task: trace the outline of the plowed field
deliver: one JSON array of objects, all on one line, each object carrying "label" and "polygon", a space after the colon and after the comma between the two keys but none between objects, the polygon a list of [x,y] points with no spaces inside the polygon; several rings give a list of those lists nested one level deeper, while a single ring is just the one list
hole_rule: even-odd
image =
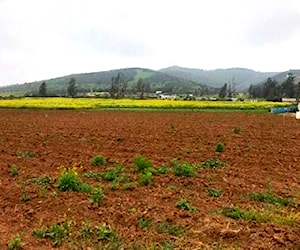
[{"label": "plowed field", "polygon": [[[156,249],[259,249],[300,249],[300,122],[292,117],[268,114],[241,113],[145,112],[43,111],[36,110],[0,110],[0,249],[6,249],[8,244],[19,232],[24,249],[104,249]],[[103,189],[105,197],[98,206],[90,202],[91,194],[72,191],[62,192],[56,184],[63,168],[77,166],[78,175],[81,181],[95,187],[99,185]],[[138,155],[148,159],[153,163],[153,168],[157,169],[163,164],[169,172],[165,174],[153,173],[151,184],[145,185],[140,180],[142,174],[133,170],[134,158]],[[181,177],[174,174],[171,161],[176,158],[180,164],[185,162],[199,166],[206,161],[222,163],[214,168],[196,167],[196,177]],[[62,225],[69,222],[70,231],[66,232],[61,244],[55,244],[49,233],[42,238],[32,234],[38,229],[49,227],[54,224]],[[118,182],[110,182],[101,178],[91,178],[91,173],[102,173],[118,165],[123,165],[126,178]],[[283,205],[277,200],[272,203],[253,200],[250,196],[254,191],[293,201],[290,205]],[[248,217],[241,215],[236,219],[227,217],[221,211],[230,210],[250,211],[262,217]],[[115,238],[96,236],[94,234],[102,224],[114,231]],[[91,158],[96,155],[103,155],[106,163],[101,167],[92,166]],[[197,208],[191,211],[179,207],[175,204],[182,199],[187,199],[192,207]],[[33,181],[46,176],[54,182],[44,186]],[[224,145],[224,152],[216,152],[217,143]],[[208,192],[214,189],[221,192],[215,197]],[[89,224],[89,233],[82,229]],[[17,174],[11,168],[14,163]],[[127,187],[129,182],[134,187]]]}]

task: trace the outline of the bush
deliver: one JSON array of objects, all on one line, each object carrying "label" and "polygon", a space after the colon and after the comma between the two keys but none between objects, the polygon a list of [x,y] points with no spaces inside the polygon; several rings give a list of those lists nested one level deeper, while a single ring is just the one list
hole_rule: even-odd
[{"label": "bush", "polygon": [[94,166],[101,166],[105,165],[105,160],[103,156],[101,155],[96,155],[98,156],[94,156],[91,160],[91,164]]}]

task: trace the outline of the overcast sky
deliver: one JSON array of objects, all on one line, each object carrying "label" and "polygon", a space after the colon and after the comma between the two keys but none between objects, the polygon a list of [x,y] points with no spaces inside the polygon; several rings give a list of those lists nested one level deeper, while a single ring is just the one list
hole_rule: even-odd
[{"label": "overcast sky", "polygon": [[94,72],[126,67],[143,67],[153,69],[158,69],[175,65],[204,69],[240,67],[250,68],[259,71],[283,71],[300,68],[300,0],[157,0],[42,0],[0,0],[0,85],[36,81],[76,73]]}]

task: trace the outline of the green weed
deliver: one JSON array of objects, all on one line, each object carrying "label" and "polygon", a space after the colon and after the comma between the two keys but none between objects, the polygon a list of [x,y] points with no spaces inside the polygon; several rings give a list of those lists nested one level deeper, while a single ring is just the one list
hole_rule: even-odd
[{"label": "green weed", "polygon": [[91,196],[90,201],[93,205],[97,205],[97,206],[103,201],[104,197],[104,192],[102,188],[100,187],[93,189],[91,193]]},{"label": "green weed", "polygon": [[177,161],[178,160],[174,160],[171,162],[172,168],[173,166],[173,171],[176,176],[183,177],[193,177],[197,176],[197,174],[196,167],[194,165],[187,163],[182,163],[182,164]]},{"label": "green weed", "polygon": [[92,191],[92,187],[91,187],[87,184],[80,181],[78,177],[78,172],[77,174],[76,170],[72,169],[73,170],[66,170],[61,173],[58,179],[58,188],[62,191],[73,191],[80,192],[89,193]]},{"label": "green weed", "polygon": [[103,240],[113,242],[118,241],[118,237],[116,233],[114,231],[110,226],[106,226],[106,224],[102,224],[101,226],[96,227],[96,231],[97,239],[99,240]]},{"label": "green weed", "polygon": [[124,189],[127,190],[133,190],[138,186],[138,182],[127,182],[129,183],[125,183],[123,186]]},{"label": "green weed", "polygon": [[231,208],[226,207],[221,210],[221,214],[227,217],[234,219],[238,219],[255,221],[260,222],[266,222],[270,220],[269,218],[261,215],[261,214],[254,211],[248,211],[246,210],[244,211],[237,207],[229,207]]},{"label": "green weed", "polygon": [[18,157],[21,158],[29,158],[36,157],[36,153],[31,151],[18,151],[17,154]]},{"label": "green weed", "polygon": [[45,175],[45,176],[38,177],[36,178],[32,178],[31,181],[36,184],[43,188],[47,188],[46,187],[55,183],[55,178],[50,177]]},{"label": "green weed", "polygon": [[216,146],[215,151],[218,152],[224,152],[225,150],[225,145],[222,143],[220,142],[216,144]]},{"label": "green weed", "polygon": [[9,171],[11,176],[14,177],[18,175],[19,173],[18,174],[18,169],[17,165],[13,164],[12,163],[10,170]]},{"label": "green weed", "polygon": [[152,164],[149,160],[144,157],[140,156],[138,156],[134,158],[134,170],[137,171],[145,171],[143,170],[148,169],[152,168]]},{"label": "green weed", "polygon": [[118,166],[114,168],[110,168],[106,170],[108,171],[105,171],[105,172],[101,174],[102,179],[106,180],[107,181],[117,181],[119,178],[121,173],[122,174],[124,171],[124,167],[121,165]]},{"label": "green weed", "polygon": [[233,131],[235,134],[240,134],[241,130],[241,128],[239,127],[235,127],[234,126]]},{"label": "green weed", "polygon": [[139,179],[140,183],[145,184],[143,185],[148,185],[152,184],[152,173],[149,171],[145,171],[145,172],[140,174]]},{"label": "green weed", "polygon": [[101,155],[96,155],[98,156],[94,156],[91,160],[91,164],[94,166],[101,166],[105,165],[105,158]]},{"label": "green weed", "polygon": [[254,192],[249,195],[252,200],[256,201],[269,203],[274,204],[279,204],[284,206],[293,205],[294,203],[292,199],[289,199],[274,195],[272,192],[268,191],[266,192],[261,192],[263,193],[255,192]]},{"label": "green weed", "polygon": [[220,189],[214,188],[208,188],[207,193],[208,196],[213,197],[220,197],[222,195],[222,191]]},{"label": "green weed", "polygon": [[163,165],[160,165],[157,170],[157,172],[160,174],[164,174],[162,175],[167,174],[168,174],[169,171],[167,166]]},{"label": "green weed", "polygon": [[175,206],[178,208],[193,212],[197,212],[195,211],[199,210],[195,207],[190,205],[190,204],[188,199],[181,199],[180,201],[176,202]]},{"label": "green weed", "polygon": [[150,217],[146,217],[142,216],[143,217],[139,217],[138,220],[138,224],[139,228],[144,229],[150,227],[152,223],[152,219]]},{"label": "green weed", "polygon": [[174,236],[180,236],[186,232],[187,231],[183,228],[181,228],[174,224],[171,224],[167,222],[159,222],[156,226],[156,231],[159,233],[167,233]]},{"label": "green weed", "polygon": [[209,159],[204,162],[200,165],[198,167],[206,169],[207,168],[215,169],[216,168],[219,166],[224,164],[224,161],[221,160],[217,158],[211,158],[213,159]]},{"label": "green weed", "polygon": [[18,250],[22,249],[24,244],[23,245],[22,240],[20,234],[16,234],[9,242],[8,244],[8,248],[6,249],[11,250]]},{"label": "green weed", "polygon": [[60,246],[63,242],[69,235],[72,227],[72,223],[69,221],[58,224],[53,224],[49,227],[44,227],[40,229],[33,231],[33,235],[40,238],[44,238],[44,239],[48,238],[52,240],[54,246]]}]

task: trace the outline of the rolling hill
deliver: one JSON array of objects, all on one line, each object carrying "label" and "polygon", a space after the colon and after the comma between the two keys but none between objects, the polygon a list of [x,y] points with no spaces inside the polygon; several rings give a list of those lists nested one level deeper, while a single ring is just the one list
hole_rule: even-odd
[{"label": "rolling hill", "polygon": [[230,83],[235,82],[236,84],[237,91],[244,91],[248,89],[251,84],[256,84],[276,74],[275,72],[267,72],[265,73],[243,68],[233,68],[225,69],[207,70],[197,69],[185,68],[177,66],[173,66],[168,68],[162,69],[159,71],[167,74],[196,82],[205,84],[209,86],[218,88],[222,87],[226,83]]},{"label": "rolling hill", "polygon": [[124,81],[128,82],[128,90],[132,91],[140,77],[146,83],[150,83],[152,91],[161,90],[167,93],[175,93],[179,94],[186,93],[192,93],[202,91],[217,91],[216,89],[208,87],[200,83],[163,73],[163,72],[140,68],[127,68],[123,69],[118,69],[106,71],[90,73],[76,74],[45,80],[29,83],[12,85],[0,88],[0,94],[4,94],[7,93],[15,95],[37,95],[40,84],[45,81],[47,85],[47,91],[49,95],[66,95],[68,84],[73,77],[76,81],[76,85],[78,92],[83,93],[94,91],[108,91],[111,86],[111,81],[112,77],[116,77],[119,72],[122,73]]},{"label": "rolling hill", "polygon": [[[0,87],[0,95],[8,95],[10,94],[18,96],[29,95],[36,95],[42,82],[46,81],[47,87],[47,93],[50,95],[58,95],[62,96],[66,95],[68,84],[72,77],[75,79],[78,92],[83,93],[94,91],[108,91],[111,86],[111,79],[121,72],[124,80],[128,83],[128,90],[133,92],[138,79],[142,78],[145,83],[150,83],[152,91],[161,90],[166,93],[175,93],[177,94],[192,93],[196,95],[218,93],[218,89],[226,83],[235,83],[236,91],[245,91],[249,88],[250,84],[258,84],[265,81],[269,76],[281,82],[284,78],[287,72],[278,73],[272,72],[258,72],[250,69],[236,68],[209,70],[186,68],[175,66],[162,69],[157,71],[143,68],[131,68],[117,69],[106,71],[88,73],[76,74],[45,80],[30,83],[10,85],[11,86]],[[300,75],[300,70],[289,71],[296,75]]]}]

